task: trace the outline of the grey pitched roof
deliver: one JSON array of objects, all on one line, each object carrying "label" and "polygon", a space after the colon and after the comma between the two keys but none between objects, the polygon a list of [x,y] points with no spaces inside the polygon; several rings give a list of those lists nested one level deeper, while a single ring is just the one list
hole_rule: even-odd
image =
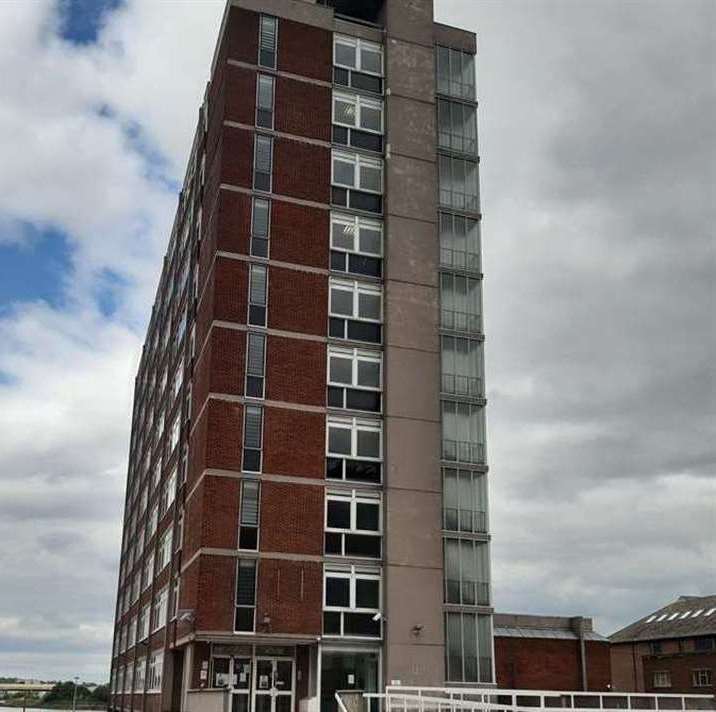
[{"label": "grey pitched roof", "polygon": [[[495,627],[494,632],[495,637],[531,638],[544,639],[557,639],[578,640],[578,635],[574,631],[561,629],[529,628],[513,628]],[[588,631],[584,633],[584,638],[588,640],[604,642],[608,642],[608,639],[597,633],[592,631]]]},{"label": "grey pitched roof", "polygon": [[547,639],[561,639],[578,640],[580,629],[584,638],[590,640],[608,642],[608,639],[593,630],[593,624],[592,619],[583,617],[545,616],[525,614],[511,614],[495,613],[493,617],[494,633],[496,637],[530,638]]},{"label": "grey pitched roof", "polygon": [[681,596],[675,601],[616,632],[609,636],[611,643],[652,640],[710,635],[716,635],[716,594],[704,597],[690,596]]}]

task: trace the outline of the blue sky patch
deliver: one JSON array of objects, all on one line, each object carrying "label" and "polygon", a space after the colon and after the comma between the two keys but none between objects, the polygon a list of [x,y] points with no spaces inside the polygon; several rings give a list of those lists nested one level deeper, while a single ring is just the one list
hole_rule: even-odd
[{"label": "blue sky patch", "polygon": [[122,4],[123,0],[59,0],[59,9],[62,20],[61,36],[65,39],[76,44],[90,44],[96,42],[106,14],[116,9]]},{"label": "blue sky patch", "polygon": [[71,250],[66,235],[60,231],[53,229],[40,230],[28,223],[22,223],[21,229],[26,239],[21,243],[2,244],[0,234],[0,316],[13,302],[43,300],[54,306],[62,306],[65,280],[71,269]]}]

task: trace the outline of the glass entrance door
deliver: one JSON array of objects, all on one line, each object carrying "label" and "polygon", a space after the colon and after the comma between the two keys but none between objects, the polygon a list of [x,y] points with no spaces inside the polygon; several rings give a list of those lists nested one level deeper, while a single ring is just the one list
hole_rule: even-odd
[{"label": "glass entrance door", "polygon": [[250,708],[251,680],[251,676],[252,662],[251,658],[246,658],[234,657],[231,662],[232,712],[249,712]]},{"label": "glass entrance door", "polygon": [[254,705],[253,712],[292,712],[293,708],[294,684],[294,664],[293,660],[271,658],[256,658],[256,673],[254,677]]}]

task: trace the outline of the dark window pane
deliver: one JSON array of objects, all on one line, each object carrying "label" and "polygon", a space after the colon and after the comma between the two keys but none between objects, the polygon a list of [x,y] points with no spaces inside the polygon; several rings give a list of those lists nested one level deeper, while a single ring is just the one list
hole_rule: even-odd
[{"label": "dark window pane", "polygon": [[380,393],[359,390],[347,389],[346,407],[352,409],[368,411],[379,412],[381,407],[381,398]]},{"label": "dark window pane", "polygon": [[326,477],[330,479],[343,479],[343,459],[339,458],[329,458],[326,459]]},{"label": "dark window pane", "polygon": [[350,604],[350,581],[346,578],[335,578],[327,575],[326,580],[326,605],[330,607],[348,607]]},{"label": "dark window pane", "polygon": [[259,257],[268,257],[268,251],[269,241],[263,238],[253,237],[251,243],[251,255]]},{"label": "dark window pane", "polygon": [[344,127],[337,126],[333,125],[333,142],[339,144],[344,145],[348,145],[349,141],[349,129]]},{"label": "dark window pane", "polygon": [[235,627],[235,631],[253,631],[254,627],[254,608],[236,608]]},{"label": "dark window pane", "polygon": [[348,320],[347,339],[356,340],[374,343],[380,343],[382,338],[382,330],[381,325],[376,323]]},{"label": "dark window pane", "polygon": [[329,321],[329,336],[336,338],[345,338],[345,326],[346,320],[338,318],[331,317]]},{"label": "dark window pane", "polygon": [[243,559],[239,561],[237,569],[237,588],[236,599],[237,605],[253,605],[255,601],[255,588],[256,566],[256,561]]},{"label": "dark window pane", "polygon": [[339,206],[346,207],[348,206],[348,189],[342,188],[332,187],[332,203]]},{"label": "dark window pane", "polygon": [[330,264],[331,269],[339,271],[346,271],[346,253],[335,251],[331,251],[331,255]]},{"label": "dark window pane", "polygon": [[368,193],[352,190],[350,192],[350,207],[357,210],[362,210],[377,213],[382,213],[382,196],[372,193]]},{"label": "dark window pane", "polygon": [[346,460],[346,479],[368,482],[380,483],[381,479],[381,464],[376,462],[363,461],[357,460]]},{"label": "dark window pane", "polygon": [[376,93],[382,93],[382,79],[378,77],[357,72],[351,72],[351,85],[355,88],[362,89]]},{"label": "dark window pane", "polygon": [[249,310],[249,323],[253,325],[262,326],[266,326],[266,308],[262,306],[250,305]]},{"label": "dark window pane", "polygon": [[324,634],[331,635],[340,635],[341,631],[340,627],[341,615],[339,612],[324,612]]},{"label": "dark window pane", "polygon": [[356,607],[361,608],[378,609],[380,604],[380,586],[379,581],[370,579],[359,579],[356,580]]},{"label": "dark window pane", "polygon": [[349,257],[348,271],[354,273],[377,277],[382,276],[382,260],[379,258],[351,254]]},{"label": "dark window pane", "polygon": [[261,49],[260,54],[259,64],[264,67],[275,68],[276,64],[276,57],[275,53],[267,50]]},{"label": "dark window pane", "polygon": [[374,621],[372,614],[344,613],[344,635],[351,635],[373,637],[380,637],[380,621]]},{"label": "dark window pane", "polygon": [[273,125],[273,111],[266,109],[257,109],[257,126],[271,129]]},{"label": "dark window pane", "polygon": [[255,527],[240,527],[239,546],[240,549],[249,550],[256,550],[258,545],[258,529]]},{"label": "dark window pane", "polygon": [[365,531],[379,531],[379,505],[359,502],[357,504],[356,523],[357,529]]},{"label": "dark window pane", "polygon": [[260,472],[261,456],[261,450],[246,449],[245,447],[243,454],[243,467],[244,471],[253,472]]},{"label": "dark window pane", "polygon": [[350,74],[349,70],[341,68],[334,67],[334,83],[345,86],[350,86]]},{"label": "dark window pane", "polygon": [[341,555],[343,554],[342,549],[342,535],[335,533],[325,533],[325,554]]},{"label": "dark window pane", "polygon": [[351,140],[350,142],[352,146],[378,152],[382,152],[382,136],[373,133],[365,132],[355,129],[351,129]]},{"label": "dark window pane", "polygon": [[266,173],[259,172],[255,172],[254,179],[254,188],[257,190],[268,192],[270,191],[271,183],[271,178],[270,174]]},{"label": "dark window pane", "polygon": [[259,398],[263,398],[263,386],[264,378],[249,376],[247,379],[246,395],[249,397]]},{"label": "dark window pane", "polygon": [[329,500],[327,507],[327,524],[329,528],[346,529],[350,528],[350,503],[343,501]]},{"label": "dark window pane", "polygon": [[370,535],[358,535],[353,534],[345,536],[346,555],[362,557],[381,558],[381,537]]},{"label": "dark window pane", "polygon": [[335,408],[344,408],[344,395],[345,389],[337,387],[328,387],[328,406]]}]

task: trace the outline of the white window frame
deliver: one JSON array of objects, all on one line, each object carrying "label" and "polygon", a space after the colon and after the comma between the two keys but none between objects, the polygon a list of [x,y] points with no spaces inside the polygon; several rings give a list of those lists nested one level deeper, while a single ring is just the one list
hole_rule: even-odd
[{"label": "white window frame", "polygon": [[[327,353],[327,377],[328,385],[333,387],[367,391],[373,393],[381,393],[383,386],[383,370],[382,353],[378,351],[370,351],[357,348],[347,348],[329,345]],[[377,387],[358,385],[358,370],[359,362],[377,363],[379,367],[379,382]],[[351,361],[351,383],[344,383],[331,380],[331,358],[339,358]]]},{"label": "white window frame", "polygon": [[161,692],[163,674],[164,650],[160,650],[152,654],[149,660],[146,689],[146,693],[156,693]]},{"label": "white window frame", "polygon": [[[344,91],[334,90],[332,98],[332,123],[336,125],[378,135],[383,135],[385,122],[384,113],[384,105],[382,100],[366,97],[362,95]],[[348,104],[352,104],[354,108],[354,114],[355,120],[353,124],[348,124],[337,119],[336,105],[337,100]],[[376,130],[362,125],[362,112],[364,107],[380,111],[380,129]]]},{"label": "white window frame", "polygon": [[170,564],[173,551],[173,528],[169,527],[162,535],[158,546],[156,558],[156,575],[160,573]]},{"label": "white window frame", "polygon": [[[384,165],[382,159],[369,157],[356,153],[333,149],[331,159],[331,181],[332,185],[339,188],[373,194],[382,196],[384,192]],[[376,190],[360,186],[360,172],[361,166],[374,168],[378,168],[380,172],[380,189]],[[352,185],[337,182],[335,175],[335,162],[351,163],[353,170],[353,176],[354,180]]]},{"label": "white window frame", "polygon": [[[254,149],[253,170],[254,174],[253,179],[253,189],[262,194],[271,194],[273,187],[273,179],[274,153],[275,143],[272,136],[256,132],[254,142]],[[258,149],[259,140],[264,140],[264,139],[270,142],[270,158],[268,170],[269,181],[269,185],[267,189],[264,189],[256,187],[256,174],[259,172],[257,163],[258,153],[257,147]]]},{"label": "white window frame", "polygon": [[[384,310],[383,290],[381,286],[355,280],[347,280],[332,278],[329,281],[329,316],[334,318],[351,320],[377,324],[383,324]],[[380,314],[378,319],[367,318],[359,315],[359,300],[360,294],[378,295],[380,298]],[[331,309],[332,305],[332,298],[331,294],[334,289],[352,293],[352,315],[333,313]]]},{"label": "white window frame", "polygon": [[168,588],[165,586],[155,597],[152,607],[152,619],[156,618],[153,611],[157,610],[156,622],[154,625],[150,625],[151,632],[154,633],[166,626],[168,610]]},{"label": "white window frame", "polygon": [[653,671],[653,687],[662,689],[667,688],[671,688],[672,686],[670,671]]},{"label": "white window frame", "polygon": [[[357,580],[369,580],[378,582],[379,589],[378,593],[379,607],[383,594],[382,571],[378,568],[368,568],[360,566],[352,566],[343,568],[326,566],[324,570],[323,601],[323,611],[328,612],[368,614],[381,614],[381,608],[359,608],[356,604]],[[349,607],[337,606],[329,606],[327,602],[327,578],[349,580]],[[324,634],[324,637],[336,638],[341,637],[355,637],[344,634],[344,619],[341,615],[341,634]],[[382,620],[381,623],[381,635],[376,637],[368,636],[354,636],[361,638],[380,639],[382,635]]]},{"label": "white window frame", "polygon": [[181,422],[181,418],[178,412],[172,423],[171,428],[171,432],[169,452],[173,453],[177,446],[179,442],[180,436]]},{"label": "white window frame", "polygon": [[[269,130],[273,130],[275,123],[275,103],[276,81],[274,76],[272,75],[259,72],[256,79],[256,91],[255,124],[258,128]],[[270,110],[271,118],[271,122],[270,126],[266,126],[260,125],[258,121],[259,113],[262,110],[259,104],[261,81],[262,79],[271,81],[271,105]]]},{"label": "white window frame", "polygon": [[145,560],[142,570],[142,581],[143,579],[142,591],[147,590],[151,585],[154,579],[155,557],[154,552],[150,552]]},{"label": "white window frame", "polygon": [[[329,457],[345,459],[364,460],[374,462],[383,462],[383,432],[382,421],[365,419],[355,417],[347,418],[330,416],[327,418],[326,431],[326,452]],[[357,454],[358,434],[359,429],[378,433],[379,452],[379,456],[375,458]],[[332,453],[330,450],[330,428],[338,428],[350,431],[351,435],[351,454],[339,453]]]},{"label": "white window frame", "polygon": [[[334,66],[340,67],[348,70],[380,77],[383,77],[385,67],[383,45],[358,38],[339,34],[334,34],[333,55],[333,62]],[[381,71],[376,72],[362,68],[362,56],[361,51],[363,48],[375,51],[380,55]],[[355,50],[355,66],[338,63],[336,47],[340,44],[350,47]]]},{"label": "white window frame", "polygon": [[[358,254],[382,259],[384,248],[384,226],[382,220],[344,213],[337,211],[332,211],[330,222],[330,249],[350,254]],[[361,227],[370,228],[379,231],[381,244],[379,253],[368,252],[360,249],[360,231]],[[353,234],[353,249],[349,250],[343,247],[334,244],[333,237],[333,224],[343,225],[349,227]]]},{"label": "white window frame", "polygon": [[134,691],[136,692],[143,693],[144,691],[146,680],[146,657],[141,657],[136,660],[135,666],[134,683]]},{"label": "white window frame", "polygon": [[[364,535],[380,537],[382,547],[383,525],[383,505],[380,493],[359,492],[356,488],[351,490],[327,491],[325,499],[324,514],[324,532],[345,535]],[[329,502],[339,502],[348,503],[350,507],[350,523],[348,528],[341,528],[329,527],[328,520]],[[378,506],[378,530],[365,530],[357,528],[357,514],[358,504],[366,504]],[[345,539],[342,537],[342,549],[345,553]],[[338,554],[329,554],[329,556],[338,556]],[[374,557],[364,557],[372,560]]]},{"label": "white window frame", "polygon": [[[279,40],[279,21],[278,17],[265,13],[261,13],[259,21],[259,32],[257,54],[257,63],[259,67],[276,70],[278,64],[277,60]],[[262,41],[262,24],[264,19],[271,20],[274,22],[274,35],[275,39],[273,53],[273,58],[274,60],[272,65],[266,65],[261,62]]]}]

